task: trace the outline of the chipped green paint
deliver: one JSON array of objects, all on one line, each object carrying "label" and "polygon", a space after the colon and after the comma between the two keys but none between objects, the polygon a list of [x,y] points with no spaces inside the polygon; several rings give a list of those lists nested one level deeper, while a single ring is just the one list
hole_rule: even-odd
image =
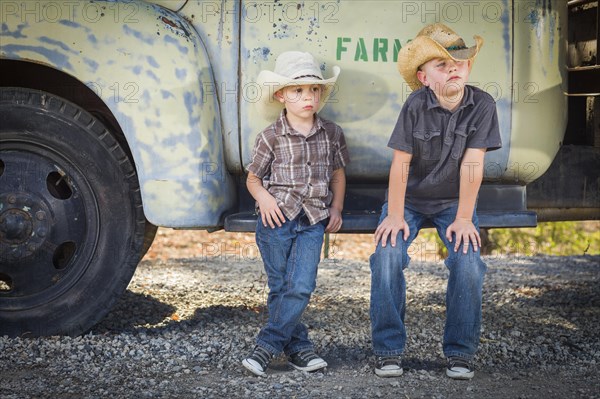
[{"label": "chipped green paint", "polygon": [[350,37],[338,37],[336,49],[336,61],[340,61],[345,60],[347,56],[351,51],[352,46],[355,45],[354,61],[391,62],[397,62],[399,53],[402,46],[399,39],[377,38],[373,38],[371,42],[372,44],[367,51],[366,39],[361,37],[354,39]]}]

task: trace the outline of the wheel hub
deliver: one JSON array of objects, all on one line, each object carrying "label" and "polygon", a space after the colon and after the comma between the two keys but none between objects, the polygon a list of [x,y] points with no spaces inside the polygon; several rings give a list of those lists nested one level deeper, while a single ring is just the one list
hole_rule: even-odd
[{"label": "wheel hub", "polygon": [[33,255],[44,243],[49,229],[49,212],[48,208],[43,200],[34,194],[28,193],[2,193],[0,196],[0,253],[5,260],[12,261],[19,260]]}]

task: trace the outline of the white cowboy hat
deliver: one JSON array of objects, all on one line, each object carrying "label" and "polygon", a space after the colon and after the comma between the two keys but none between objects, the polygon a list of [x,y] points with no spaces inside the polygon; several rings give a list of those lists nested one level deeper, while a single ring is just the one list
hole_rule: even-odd
[{"label": "white cowboy hat", "polygon": [[412,90],[417,90],[423,86],[417,77],[417,72],[419,67],[432,59],[441,58],[449,58],[459,61],[471,60],[471,67],[474,60],[483,44],[483,38],[479,36],[474,36],[476,44],[471,47],[467,47],[463,39],[450,28],[440,23],[436,23],[425,27],[417,34],[416,38],[406,44],[400,51],[397,65],[399,71]]},{"label": "white cowboy hat", "polygon": [[338,66],[332,67],[334,76],[329,79],[324,79],[320,69],[313,57],[310,53],[295,51],[289,51],[280,54],[276,59],[274,71],[263,70],[259,73],[256,83],[260,88],[262,94],[256,104],[257,110],[261,115],[267,119],[272,120],[276,119],[285,105],[272,96],[278,91],[285,87],[295,85],[309,85],[318,84],[323,85],[324,89],[320,99],[320,104],[317,110],[318,113],[325,105],[330,95],[341,70]]}]

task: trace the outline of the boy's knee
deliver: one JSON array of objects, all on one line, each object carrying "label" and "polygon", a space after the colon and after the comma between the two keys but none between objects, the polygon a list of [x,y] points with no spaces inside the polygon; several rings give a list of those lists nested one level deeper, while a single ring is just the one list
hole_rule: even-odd
[{"label": "boy's knee", "polygon": [[289,295],[296,298],[308,300],[311,296],[313,292],[316,287],[316,283],[304,282],[299,282],[301,283],[296,283],[290,288]]},{"label": "boy's knee", "polygon": [[370,258],[370,263],[373,274],[383,274],[383,275],[401,272],[408,264],[408,257],[404,242],[400,243],[397,243],[394,248],[389,242],[385,247],[378,245],[374,253]]},{"label": "boy's knee", "polygon": [[463,273],[474,276],[481,276],[485,274],[487,267],[485,263],[481,259],[478,253],[469,250],[468,254],[464,254],[461,252],[454,254],[451,259],[448,259],[447,264],[449,268],[455,268],[456,272]]}]

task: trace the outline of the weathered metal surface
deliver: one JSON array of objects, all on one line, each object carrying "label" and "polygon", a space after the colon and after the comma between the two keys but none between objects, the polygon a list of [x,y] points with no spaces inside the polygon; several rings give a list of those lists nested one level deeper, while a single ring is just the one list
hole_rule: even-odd
[{"label": "weathered metal surface", "polygon": [[567,92],[566,61],[567,6],[565,1],[536,0],[528,2],[515,2],[522,10],[518,13],[519,18],[515,19],[513,48],[514,56],[514,86],[520,90],[514,93],[512,101],[512,131],[508,168],[503,177],[521,183],[533,182],[547,170],[559,149],[566,129],[567,115],[567,97],[563,94]]},{"label": "weathered metal surface", "polygon": [[152,3],[163,7],[173,11],[179,11],[186,4],[187,0],[145,0],[149,3]]},{"label": "weathered metal surface", "polygon": [[[565,130],[566,114],[564,62],[566,6],[562,0],[490,0],[478,2],[444,1],[368,1],[364,0],[308,1],[151,1],[90,1],[73,2],[1,0],[0,57],[43,63],[71,75],[95,90],[117,118],[131,147],[142,189],[145,214],[153,224],[176,227],[217,227],[222,214],[233,207],[236,195],[229,173],[242,177],[243,166],[249,162],[255,135],[271,122],[258,117],[253,104],[268,91],[254,83],[260,69],[272,68],[277,54],[292,49],[313,52],[328,77],[334,64],[343,68],[335,93],[321,114],[343,126],[353,160],[347,171],[350,182],[386,182],[392,153],[386,145],[401,108],[410,91],[396,70],[397,51],[427,23],[442,22],[451,26],[471,43],[474,34],[482,35],[486,41],[471,74],[470,82],[489,92],[497,102],[504,148],[486,155],[486,180],[523,184],[533,181],[548,168],[558,149]],[[159,3],[179,13],[161,8]]]},{"label": "weathered metal surface", "polygon": [[240,2],[236,0],[190,0],[179,13],[191,23],[199,34],[207,50],[208,56],[214,72],[214,80],[204,80],[200,81],[206,101],[217,101],[221,114],[221,121],[225,143],[225,158],[229,171],[235,174],[241,174],[243,169],[240,160],[239,114],[238,100],[241,90],[239,84],[239,75],[245,72],[239,70],[239,44]]},{"label": "weathered metal surface", "polygon": [[217,226],[221,216],[234,202],[233,185],[224,170],[223,143],[218,105],[215,100],[204,96],[204,88],[198,82],[213,82],[212,68],[202,42],[193,27],[179,15],[153,4],[129,0],[125,2],[107,1],[57,2],[49,1],[1,1],[0,57],[43,63],[73,76],[93,89],[114,114],[124,132],[133,155],[139,177],[146,217],[154,224],[176,227]]},{"label": "weathered metal surface", "polygon": [[[319,59],[326,75],[334,64],[342,68],[338,89],[330,104],[323,109],[322,115],[339,123],[344,128],[353,160],[346,171],[350,179],[386,180],[392,152],[385,146],[402,105],[410,91],[396,69],[397,53],[426,23],[441,22],[448,24],[465,37],[467,44],[472,43],[472,35],[479,34],[485,38],[485,44],[475,63],[470,79],[471,83],[489,92],[496,99],[504,147],[486,156],[486,179],[525,184],[542,174],[556,152],[565,127],[564,100],[561,91],[561,57],[558,53],[563,39],[558,32],[565,12],[558,1],[505,1],[463,2],[365,1],[242,2],[241,33],[241,85],[250,89],[242,93],[240,104],[242,162],[249,163],[254,136],[270,122],[256,116],[252,105],[257,96],[266,94],[265,88],[253,88],[255,77],[262,68],[272,68],[277,55],[286,50],[295,49],[312,52]],[[530,173],[529,162],[536,163],[536,173]],[[528,145],[534,139],[537,146]]]}]

